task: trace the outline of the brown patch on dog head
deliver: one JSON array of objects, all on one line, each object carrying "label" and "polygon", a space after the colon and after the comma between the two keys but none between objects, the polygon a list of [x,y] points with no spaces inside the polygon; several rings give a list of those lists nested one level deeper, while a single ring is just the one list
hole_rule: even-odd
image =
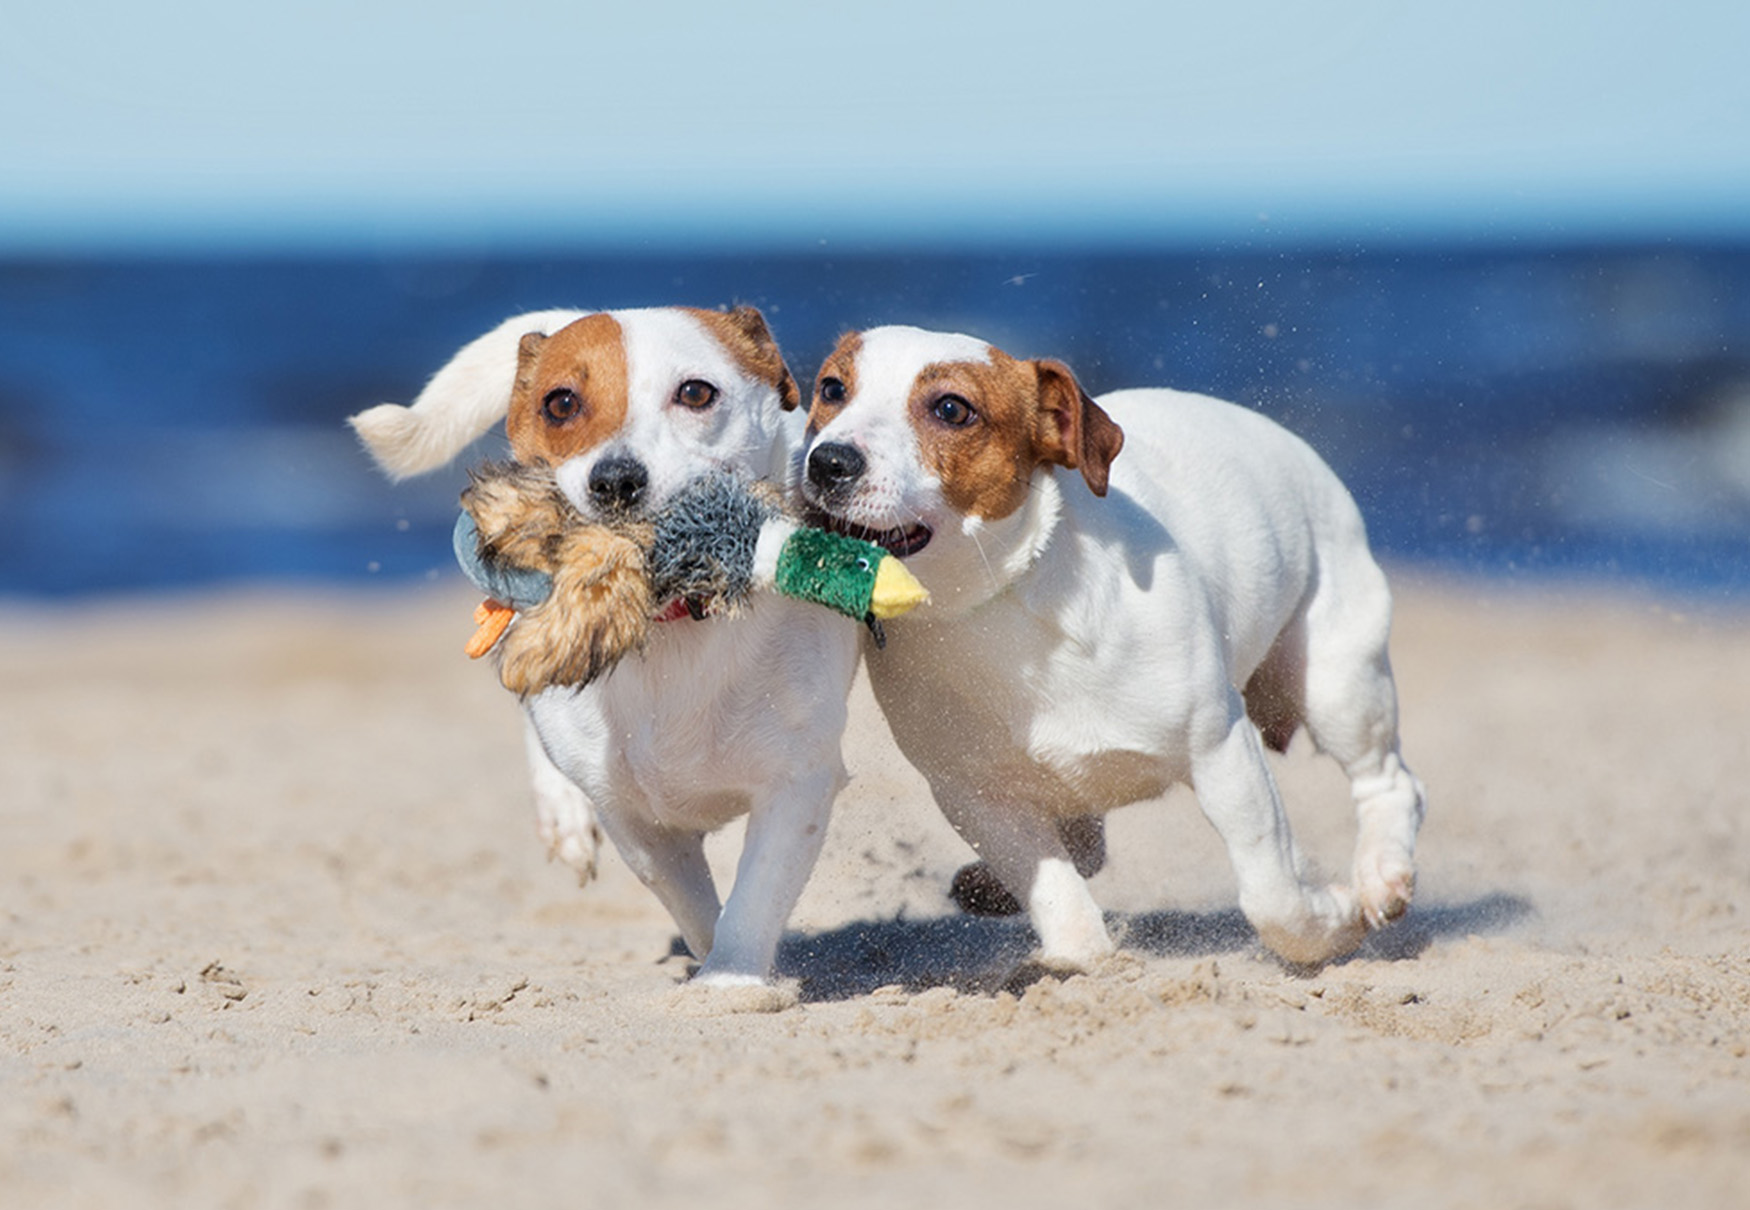
[{"label": "brown patch on dog head", "polygon": [[[808,416],[807,435],[810,440],[836,417],[857,391],[857,361],[863,342],[861,332],[850,332],[843,335],[818,372]],[[823,397],[823,386],[830,383],[838,384],[828,391],[836,397],[829,399]]]},{"label": "brown patch on dog head", "polygon": [[1055,360],[1030,361],[1035,376],[1038,401],[1036,447],[1039,460],[1079,470],[1090,489],[1098,496],[1106,495],[1110,466],[1123,446],[1123,431],[1080,387],[1069,367]]},{"label": "brown patch on dog head", "polygon": [[740,306],[726,312],[689,308],[690,313],[695,315],[749,375],[764,380],[777,390],[783,411],[793,410],[800,405],[800,392],[761,313],[752,306]]},{"label": "brown patch on dog head", "polygon": [[[992,347],[988,362],[938,362],[924,368],[914,381],[908,406],[924,463],[937,478],[949,503],[961,513],[996,520],[1015,512],[1026,498],[1032,471],[1040,460],[1035,449],[1037,388],[1029,366]],[[955,401],[965,404],[964,416]]]},{"label": "brown patch on dog head", "polygon": [[[1097,496],[1106,494],[1109,466],[1122,444],[1122,430],[1083,392],[1068,369],[1059,362],[1020,361],[992,347],[988,362],[939,362],[926,367],[915,380],[909,405],[924,462],[937,478],[949,503],[962,513],[995,521],[1014,512],[1025,500],[1034,469],[1042,462],[1079,470]],[[964,416],[955,401],[964,402],[970,414]]]},{"label": "brown patch on dog head", "polygon": [[624,423],[628,409],[628,378],[623,336],[619,323],[609,314],[586,315],[547,337],[532,332],[520,342],[518,366],[506,427],[514,456],[521,462],[557,465],[608,440]]}]

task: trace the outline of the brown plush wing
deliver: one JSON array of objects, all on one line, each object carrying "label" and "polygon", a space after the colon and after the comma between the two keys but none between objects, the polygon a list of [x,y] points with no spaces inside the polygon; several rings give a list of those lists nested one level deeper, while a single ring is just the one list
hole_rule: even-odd
[{"label": "brown plush wing", "polygon": [[519,567],[554,573],[559,545],[568,532],[584,523],[555,484],[550,468],[509,463],[488,463],[470,472],[470,486],[462,493],[461,504],[473,519],[480,536],[481,552],[484,557]]},{"label": "brown plush wing", "polygon": [[646,557],[653,535],[649,523],[627,523],[611,528],[585,522],[559,491],[549,467],[496,462],[476,469],[461,500],[480,533],[482,555],[509,565],[547,572],[553,577],[553,590],[547,600],[518,614],[499,646],[501,682],[523,697],[554,686],[580,687],[607,673],[622,657],[644,646],[654,613]]},{"label": "brown plush wing", "polygon": [[578,526],[564,533],[553,568],[554,591],[547,601],[517,618],[502,643],[501,679],[506,688],[525,696],[553,686],[580,687],[607,673],[624,656],[642,647],[648,638],[653,610],[643,551],[632,539],[599,526]]}]

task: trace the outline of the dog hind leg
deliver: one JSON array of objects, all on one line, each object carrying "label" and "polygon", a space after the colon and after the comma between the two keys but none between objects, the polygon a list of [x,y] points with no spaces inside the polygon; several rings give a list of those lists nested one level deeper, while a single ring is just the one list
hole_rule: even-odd
[{"label": "dog hind leg", "polygon": [[1414,855],[1416,839],[1425,811],[1425,790],[1404,764],[1399,753],[1397,697],[1387,649],[1391,606],[1383,574],[1364,552],[1358,552],[1346,566],[1339,562],[1335,570],[1348,574],[1327,578],[1308,607],[1307,623],[1306,724],[1318,748],[1335,759],[1349,776],[1359,825],[1353,865],[1354,886],[1368,924],[1377,928],[1405,913],[1412,899],[1415,885]]},{"label": "dog hind leg", "polygon": [[1193,755],[1191,782],[1200,806],[1225,843],[1237,877],[1241,909],[1267,946],[1290,963],[1317,965],[1355,949],[1367,932],[1356,896],[1346,887],[1309,888],[1302,880],[1300,859],[1278,791],[1266,763],[1261,736],[1246,714],[1236,691],[1230,704],[1227,732]]}]

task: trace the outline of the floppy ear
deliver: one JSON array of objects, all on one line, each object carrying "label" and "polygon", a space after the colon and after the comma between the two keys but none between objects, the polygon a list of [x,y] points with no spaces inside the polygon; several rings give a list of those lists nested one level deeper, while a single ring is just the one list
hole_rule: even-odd
[{"label": "floppy ear", "polygon": [[397,480],[440,468],[507,414],[514,387],[524,364],[524,335],[552,333],[586,314],[573,309],[529,313],[512,318],[462,348],[430,381],[410,407],[384,403],[353,416],[348,421],[383,470]]},{"label": "floppy ear", "polygon": [[1123,446],[1123,430],[1081,389],[1072,372],[1061,361],[1039,360],[1031,363],[1037,379],[1038,405],[1034,448],[1040,460],[1079,470],[1090,489],[1098,496],[1106,495],[1110,466]]},{"label": "floppy ear", "polygon": [[548,334],[537,331],[529,331],[518,340],[516,370],[511,394],[513,399],[517,394],[529,389],[539,358],[540,351],[549,338]]},{"label": "floppy ear", "polygon": [[725,313],[717,313],[737,337],[746,363],[753,372],[773,382],[779,393],[782,409],[786,411],[795,410],[802,402],[798,386],[789,370],[761,312],[752,306],[740,305]]}]

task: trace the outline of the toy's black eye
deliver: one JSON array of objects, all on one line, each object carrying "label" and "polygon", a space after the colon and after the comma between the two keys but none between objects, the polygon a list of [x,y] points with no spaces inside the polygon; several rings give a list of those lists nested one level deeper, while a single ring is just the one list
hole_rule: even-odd
[{"label": "toy's black eye", "polygon": [[566,423],[573,419],[583,411],[583,402],[576,392],[568,388],[557,388],[544,395],[542,403],[542,414],[549,423],[557,425]]},{"label": "toy's black eye", "polygon": [[930,409],[932,415],[944,423],[956,427],[965,426],[976,417],[977,413],[965,399],[957,395],[948,394],[935,400]]},{"label": "toy's black eye", "polygon": [[866,557],[859,556],[855,560],[855,566],[858,571],[863,572],[867,572],[871,570],[871,561]]},{"label": "toy's black eye", "polygon": [[820,401],[831,404],[836,404],[844,402],[846,395],[845,384],[840,380],[833,377],[826,377],[821,380],[817,389],[817,394]]},{"label": "toy's black eye", "polygon": [[707,409],[715,403],[719,395],[718,388],[704,380],[692,379],[684,382],[676,389],[675,402],[686,408],[697,411]]}]

